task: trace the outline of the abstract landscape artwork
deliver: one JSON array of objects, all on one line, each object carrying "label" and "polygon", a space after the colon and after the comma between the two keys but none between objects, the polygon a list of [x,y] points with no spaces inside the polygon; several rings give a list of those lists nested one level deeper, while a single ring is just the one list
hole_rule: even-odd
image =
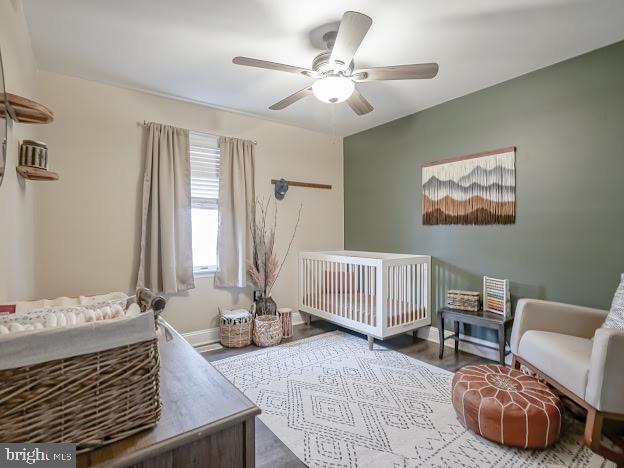
[{"label": "abstract landscape artwork", "polygon": [[500,149],[444,160],[427,163],[422,166],[423,196],[423,225],[468,225],[515,224],[515,146]]}]

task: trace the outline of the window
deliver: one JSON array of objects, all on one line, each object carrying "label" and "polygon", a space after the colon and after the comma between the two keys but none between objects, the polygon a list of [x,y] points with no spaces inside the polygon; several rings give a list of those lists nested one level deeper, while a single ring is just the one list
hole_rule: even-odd
[{"label": "window", "polygon": [[191,198],[193,253],[193,268],[195,273],[206,273],[216,271],[218,265],[217,256],[218,201],[219,185],[220,153],[217,137],[208,134],[196,132],[190,132],[191,186]]}]

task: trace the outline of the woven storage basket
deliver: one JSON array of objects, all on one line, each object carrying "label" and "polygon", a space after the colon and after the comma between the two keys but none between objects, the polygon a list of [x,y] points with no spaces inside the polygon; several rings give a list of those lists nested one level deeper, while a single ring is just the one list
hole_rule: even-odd
[{"label": "woven storage basket", "polygon": [[157,341],[152,340],[90,354],[7,370],[0,371],[0,442],[71,442],[77,444],[78,454],[116,441],[155,425],[160,417],[161,404],[159,398],[159,355]]},{"label": "woven storage basket", "polygon": [[246,316],[241,316],[231,317],[233,310],[245,310],[248,308],[241,306],[235,306],[230,308],[220,308],[220,341],[222,345],[226,347],[237,348],[247,346],[252,343],[253,319],[253,315],[248,310]]},{"label": "woven storage basket", "polygon": [[253,333],[253,341],[257,346],[266,347],[279,344],[282,338],[283,333],[281,319],[276,315],[263,315],[255,317],[254,321],[255,323]]},{"label": "woven storage basket", "polygon": [[[0,442],[70,442],[76,444],[77,454],[114,442],[155,425],[160,418],[161,404],[159,397],[159,374],[160,362],[157,338],[154,328],[154,313],[150,311],[135,317],[99,322],[87,325],[53,329],[48,332],[23,333],[13,337],[4,334],[0,355]],[[89,350],[83,354],[67,355],[76,342],[87,343]],[[118,344],[126,340],[127,344],[112,346],[106,349],[100,349],[107,338]],[[35,351],[44,349],[49,360],[40,360]],[[20,364],[10,368],[13,359]]]}]

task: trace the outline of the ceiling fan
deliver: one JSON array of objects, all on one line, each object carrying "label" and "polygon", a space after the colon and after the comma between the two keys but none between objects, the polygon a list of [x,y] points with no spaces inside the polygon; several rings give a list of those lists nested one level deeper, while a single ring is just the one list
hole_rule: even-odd
[{"label": "ceiling fan", "polygon": [[327,50],[317,55],[313,60],[311,69],[245,57],[238,56],[233,59],[234,64],[274,70],[303,75],[316,79],[314,83],[270,106],[270,110],[280,110],[313,93],[322,102],[333,103],[346,102],[356,114],[363,115],[372,111],[373,107],[368,101],[355,87],[356,82],[388,80],[433,79],[438,73],[438,63],[415,64],[355,69],[353,59],[356,52],[372,24],[372,18],[359,12],[347,11],[343,15],[338,31],[327,32],[323,37]]}]

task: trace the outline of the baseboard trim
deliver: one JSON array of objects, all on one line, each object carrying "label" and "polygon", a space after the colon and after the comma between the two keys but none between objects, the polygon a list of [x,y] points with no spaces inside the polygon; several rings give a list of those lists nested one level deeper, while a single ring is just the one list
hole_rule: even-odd
[{"label": "baseboard trim", "polygon": [[[460,336],[464,341],[459,343],[459,349],[465,352],[492,360],[498,361],[499,357],[499,348],[498,344],[485,340],[461,334]],[[439,335],[437,327],[430,326],[428,327],[423,327],[417,330],[417,337],[439,344]],[[447,340],[444,347],[454,348],[454,340]],[[511,364],[511,356],[509,353],[505,359],[505,364]],[[445,330],[444,335],[447,337],[453,335],[452,331]],[[477,345],[485,345],[491,348],[486,348]]]},{"label": "baseboard trim", "polygon": [[185,338],[193,347],[198,348],[203,347],[219,342],[219,328],[210,328],[186,333],[182,333],[183,338]]},{"label": "baseboard trim", "polygon": [[[219,327],[194,331],[192,332],[182,333],[183,338],[195,348],[200,349],[204,352],[212,349],[211,345],[219,342]],[[300,314],[293,314],[293,326],[296,325],[303,324],[304,322]]]},{"label": "baseboard trim", "polygon": [[[498,361],[498,344],[481,339],[461,334],[460,337],[467,341],[459,342],[459,349],[465,352],[492,360]],[[211,328],[181,334],[192,346],[203,352],[215,349],[213,345],[219,342],[219,328]],[[417,329],[417,337],[435,343],[439,343],[438,327],[430,326]],[[293,313],[293,326],[303,324],[304,321],[300,313]],[[449,340],[444,343],[446,347],[454,348],[454,340]],[[507,355],[505,361],[507,364],[511,364],[511,355]],[[454,333],[445,329],[445,337],[452,335]],[[490,348],[486,348],[477,345],[483,345],[490,346]]]}]

